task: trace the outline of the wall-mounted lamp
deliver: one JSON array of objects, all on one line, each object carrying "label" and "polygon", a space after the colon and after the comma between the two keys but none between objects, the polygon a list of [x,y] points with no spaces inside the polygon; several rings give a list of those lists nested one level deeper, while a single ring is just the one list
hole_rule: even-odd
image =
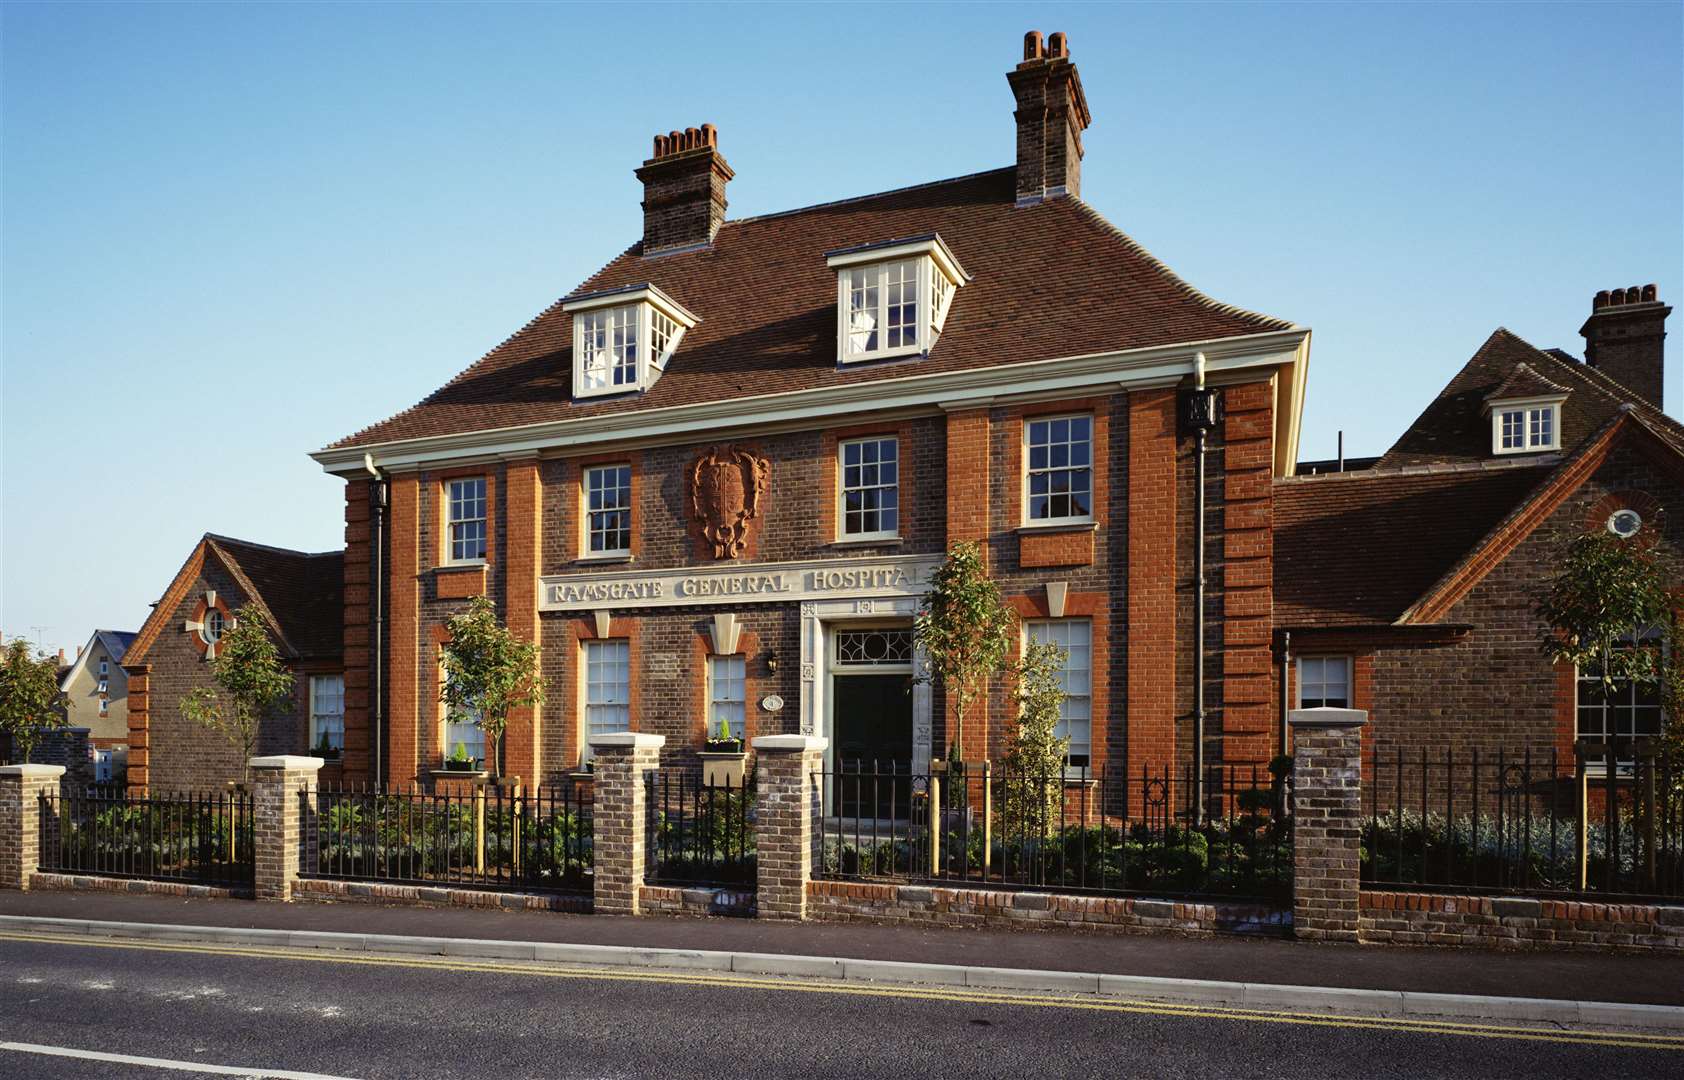
[{"label": "wall-mounted lamp", "polygon": [[775,650],[768,650],[766,658],[766,667],[769,674],[776,674],[779,662]]}]

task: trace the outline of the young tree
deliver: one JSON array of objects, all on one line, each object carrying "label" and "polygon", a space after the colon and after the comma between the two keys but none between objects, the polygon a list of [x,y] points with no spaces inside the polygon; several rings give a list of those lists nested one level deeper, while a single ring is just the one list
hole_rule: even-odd
[{"label": "young tree", "polygon": [[1069,739],[1056,734],[1061,706],[1066,696],[1061,675],[1067,654],[1060,646],[1049,642],[1030,641],[1012,671],[1019,708],[1013,739],[1003,760],[1008,778],[1000,811],[1004,819],[1031,823],[1037,833],[1044,833],[1045,827],[1056,818]]},{"label": "young tree", "polygon": [[957,761],[961,754],[964,719],[971,704],[987,693],[991,679],[1005,669],[1015,635],[1017,620],[1014,612],[1005,603],[997,584],[988,576],[978,545],[963,540],[952,545],[942,565],[933,573],[930,591],[923,597],[915,623],[915,635],[925,655],[926,670],[920,677],[939,681],[954,709],[955,727],[951,740],[950,759]]},{"label": "young tree", "polygon": [[1682,598],[1650,544],[1599,530],[1579,535],[1565,545],[1557,571],[1548,578],[1535,610],[1546,626],[1539,639],[1544,652],[1557,662],[1599,672],[1605,693],[1623,682],[1654,682],[1660,689],[1670,737],[1675,741],[1680,731],[1680,708],[1684,706],[1684,677],[1678,661],[1679,631],[1676,610]]},{"label": "young tree", "polygon": [[215,687],[196,687],[180,703],[182,716],[225,737],[242,753],[242,779],[249,779],[249,761],[255,753],[261,723],[292,697],[293,676],[282,666],[277,648],[265,628],[263,616],[249,604],[235,613],[231,626],[226,628],[217,642],[217,655],[210,665]]},{"label": "young tree", "polygon": [[51,730],[66,726],[68,721],[64,708],[64,694],[59,690],[56,659],[44,654],[37,655],[24,638],[14,638],[0,649],[0,730],[10,736],[14,755],[26,764],[34,747],[42,736]]},{"label": "young tree", "polygon": [[539,669],[539,646],[521,639],[498,621],[495,606],[489,598],[481,596],[473,598],[467,610],[451,617],[446,624],[450,639],[441,652],[444,675],[440,698],[455,715],[471,714],[487,738],[489,763],[494,778],[500,778],[500,746],[510,713],[515,709],[541,706],[545,699],[545,683]]}]

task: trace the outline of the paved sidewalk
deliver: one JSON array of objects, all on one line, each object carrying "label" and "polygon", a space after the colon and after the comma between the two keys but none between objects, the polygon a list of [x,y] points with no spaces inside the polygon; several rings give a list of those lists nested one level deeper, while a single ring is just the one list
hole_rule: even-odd
[{"label": "paved sidewalk", "polygon": [[1684,1006],[1684,960],[1662,956],[1553,952],[1509,953],[1477,950],[1335,945],[1240,937],[1197,939],[1160,935],[1114,935],[917,928],[858,924],[790,923],[744,919],[636,918],[515,911],[318,903],[270,904],[244,900],[187,899],[120,894],[40,891],[0,893],[0,914],[167,924],[731,951],[1206,980]]}]

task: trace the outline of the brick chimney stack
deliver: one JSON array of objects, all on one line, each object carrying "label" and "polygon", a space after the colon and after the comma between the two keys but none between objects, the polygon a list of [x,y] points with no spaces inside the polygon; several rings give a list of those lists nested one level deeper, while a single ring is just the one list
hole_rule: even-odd
[{"label": "brick chimney stack", "polygon": [[653,156],[635,171],[644,188],[644,224],[643,255],[648,255],[702,246],[712,241],[724,219],[727,206],[725,187],[735,174],[717,150],[717,131],[711,124],[654,136]]},{"label": "brick chimney stack", "polygon": [[1636,287],[1599,291],[1594,297],[1592,314],[1579,330],[1586,343],[1586,361],[1656,407],[1663,407],[1665,321],[1672,309],[1658,300],[1656,284]]},{"label": "brick chimney stack", "polygon": [[1015,114],[1017,134],[1016,197],[1020,206],[1066,195],[1080,197],[1081,135],[1092,121],[1078,71],[1070,59],[1066,35],[1055,31],[1043,45],[1040,31],[1030,31],[1024,38],[1023,60],[1007,76],[1017,103]]}]

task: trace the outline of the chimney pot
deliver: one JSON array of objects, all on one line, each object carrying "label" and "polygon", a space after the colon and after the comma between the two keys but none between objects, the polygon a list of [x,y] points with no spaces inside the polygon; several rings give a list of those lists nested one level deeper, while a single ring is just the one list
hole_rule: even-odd
[{"label": "chimney pot", "polygon": [[1007,74],[1017,105],[1014,115],[1017,129],[1016,200],[1023,205],[1068,195],[1079,196],[1083,132],[1092,122],[1077,68],[1069,60],[1067,37],[1060,31],[1051,35],[1047,49],[1042,48],[1039,32],[1032,31],[1024,36],[1024,61]]},{"label": "chimney pot", "polygon": [[1628,391],[1632,399],[1645,401],[1657,408],[1663,408],[1665,322],[1672,309],[1658,303],[1658,288],[1652,284],[1641,287],[1631,286],[1598,292],[1593,302],[1593,311],[1579,331],[1585,340],[1586,364],[1601,371]]},{"label": "chimney pot", "polygon": [[726,210],[725,187],[734,174],[717,149],[717,130],[711,123],[654,136],[654,155],[635,171],[644,186],[644,255],[709,244],[723,222]]}]

